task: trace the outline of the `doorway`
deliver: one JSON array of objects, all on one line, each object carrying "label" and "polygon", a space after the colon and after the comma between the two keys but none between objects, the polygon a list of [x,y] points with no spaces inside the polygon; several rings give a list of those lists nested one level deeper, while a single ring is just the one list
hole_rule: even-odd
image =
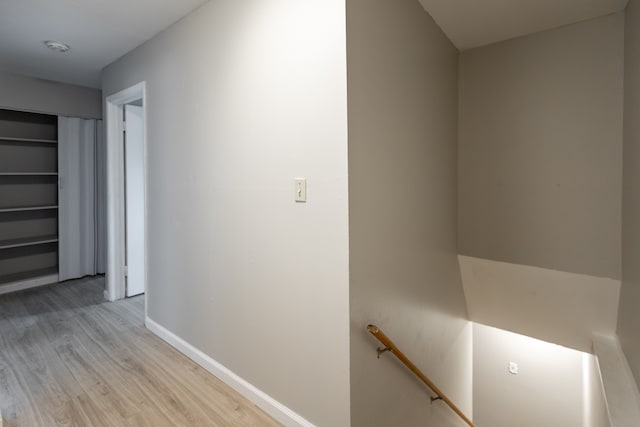
[{"label": "doorway", "polygon": [[144,283],[144,232],[145,228],[144,217],[144,127],[143,100],[139,99],[123,106],[123,112],[124,128],[123,132],[124,154],[125,228],[125,296],[130,297],[143,294],[145,290]]},{"label": "doorway", "polygon": [[108,239],[105,299],[112,301],[148,292],[147,280],[146,197],[146,116],[145,83],[143,82],[110,96],[106,98],[107,160],[107,231]]}]

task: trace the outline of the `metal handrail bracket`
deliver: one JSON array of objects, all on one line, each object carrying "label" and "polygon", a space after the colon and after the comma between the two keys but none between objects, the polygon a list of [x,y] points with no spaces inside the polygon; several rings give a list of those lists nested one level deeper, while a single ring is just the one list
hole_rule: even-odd
[{"label": "metal handrail bracket", "polygon": [[378,359],[384,352],[390,352],[395,356],[425,384],[429,389],[433,391],[436,397],[431,397],[431,402],[441,400],[448,406],[467,424],[471,427],[476,427],[473,423],[447,396],[425,375],[409,360],[387,336],[382,332],[380,328],[374,325],[367,325],[367,331],[375,337],[383,346],[377,349],[377,353]]}]

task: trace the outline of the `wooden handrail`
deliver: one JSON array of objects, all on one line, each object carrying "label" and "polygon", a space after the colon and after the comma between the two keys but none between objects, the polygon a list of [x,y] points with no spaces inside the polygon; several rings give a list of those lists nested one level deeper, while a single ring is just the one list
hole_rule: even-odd
[{"label": "wooden handrail", "polygon": [[367,329],[378,341],[384,345],[384,348],[378,348],[378,356],[386,351],[390,351],[428,387],[436,394],[436,398],[431,398],[432,402],[436,400],[442,400],[462,419],[471,427],[475,427],[472,421],[464,415],[464,414],[439,388],[412,363],[378,327],[374,325],[368,325]]}]

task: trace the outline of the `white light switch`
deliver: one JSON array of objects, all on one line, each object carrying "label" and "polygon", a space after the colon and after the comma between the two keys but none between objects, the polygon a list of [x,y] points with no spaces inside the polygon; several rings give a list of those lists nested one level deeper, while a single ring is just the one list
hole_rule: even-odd
[{"label": "white light switch", "polygon": [[294,181],[294,186],[295,194],[294,198],[295,202],[304,203],[306,202],[307,195],[306,194],[306,178],[295,178]]},{"label": "white light switch", "polygon": [[509,371],[510,373],[515,375],[519,373],[519,368],[518,364],[514,362],[510,362],[509,365]]}]

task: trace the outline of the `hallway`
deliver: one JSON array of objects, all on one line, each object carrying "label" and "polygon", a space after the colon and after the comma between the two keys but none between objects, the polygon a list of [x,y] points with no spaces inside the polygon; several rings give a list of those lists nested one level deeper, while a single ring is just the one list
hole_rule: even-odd
[{"label": "hallway", "polygon": [[86,278],[24,292],[0,296],[0,408],[4,421],[3,427],[80,426],[273,426],[280,425],[229,387],[155,336],[144,327],[144,296],[111,303],[103,301],[104,278]]}]

